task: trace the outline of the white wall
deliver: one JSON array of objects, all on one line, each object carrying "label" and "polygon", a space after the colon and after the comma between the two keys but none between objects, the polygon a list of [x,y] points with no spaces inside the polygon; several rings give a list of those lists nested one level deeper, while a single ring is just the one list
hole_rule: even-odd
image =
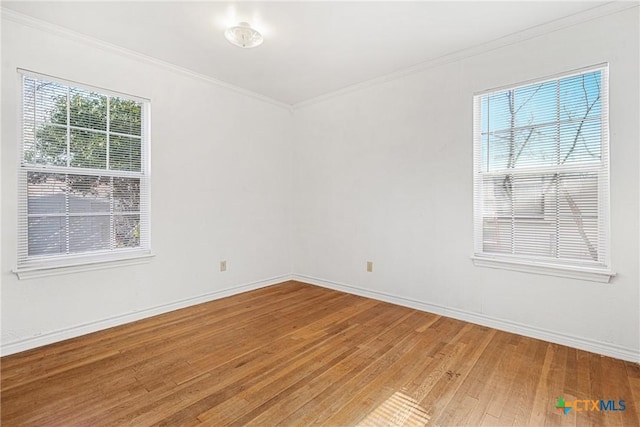
[{"label": "white wall", "polygon": [[[2,352],[6,354],[208,299],[284,280],[292,272],[300,279],[438,312],[636,361],[640,350],[639,200],[640,196],[638,13],[637,8],[495,50],[298,108],[292,117],[288,110],[153,64],[7,20],[2,20],[2,139],[1,143],[2,237]],[[598,63],[610,61],[612,188],[612,256],[617,278],[606,284],[474,267],[469,258],[472,252],[472,94],[477,91]],[[16,171],[19,113],[15,106],[19,96],[18,67],[152,99],[152,245],[156,256],[149,264],[20,281],[10,271],[16,264]],[[218,260],[227,259],[229,271],[218,273]],[[365,273],[365,261],[374,260],[374,273]]]},{"label": "white wall", "polygon": [[[291,271],[290,252],[291,149],[290,144],[291,112],[286,108],[262,101],[146,61],[129,57],[82,42],[3,19],[2,24],[2,306],[2,348],[6,354],[177,307],[286,279]],[[156,256],[148,264],[19,281],[11,271],[16,265],[16,183],[20,116],[16,106],[20,94],[17,67],[151,99],[152,123],[152,248]],[[228,271],[220,274],[218,262],[223,259],[228,261]]]},{"label": "white wall", "polygon": [[[638,8],[634,8],[397,79],[303,106],[294,112],[294,272],[303,280],[393,301],[628,359],[640,360],[639,231],[639,56]],[[617,276],[608,284],[477,267],[469,260],[473,250],[472,171],[472,93],[604,62],[610,62],[612,260]],[[366,260],[374,261],[374,273],[365,272]]]}]

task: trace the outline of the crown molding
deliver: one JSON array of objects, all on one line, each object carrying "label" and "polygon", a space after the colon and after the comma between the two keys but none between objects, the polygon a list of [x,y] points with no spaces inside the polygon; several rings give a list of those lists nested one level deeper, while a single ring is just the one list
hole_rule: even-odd
[{"label": "crown molding", "polygon": [[249,90],[156,58],[97,39],[75,31],[0,6],[0,17],[30,27],[126,57],[157,66],[231,91],[246,96],[283,108],[290,112],[354,92],[395,80],[433,68],[475,56],[570,27],[609,15],[640,6],[639,1],[612,1],[575,14],[509,34],[500,38],[425,61],[413,66],[401,69],[391,73],[351,85],[293,104],[288,104]]},{"label": "crown molding", "polygon": [[293,104],[293,111],[327,101],[334,98],[399,79],[411,75],[430,69],[462,60],[538,37],[547,34],[629,9],[640,7],[640,1],[613,1],[575,14],[509,34],[500,38],[425,61],[413,66],[401,69],[397,71],[362,82],[347,86],[341,89],[323,94],[313,98]]},{"label": "crown molding", "polygon": [[0,6],[0,19],[7,20],[67,39],[72,41],[77,42],[128,58],[149,64],[180,74],[184,75],[233,92],[242,95],[267,103],[277,106],[291,112],[292,106],[274,99],[223,81],[159,59],[125,48],[109,43],[87,35],[14,11],[5,7]]}]

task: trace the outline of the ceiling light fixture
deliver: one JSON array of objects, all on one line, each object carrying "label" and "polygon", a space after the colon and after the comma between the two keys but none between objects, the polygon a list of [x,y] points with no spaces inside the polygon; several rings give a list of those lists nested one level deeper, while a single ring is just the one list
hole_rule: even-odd
[{"label": "ceiling light fixture", "polygon": [[241,22],[236,26],[230,27],[225,32],[225,37],[230,43],[243,48],[252,48],[260,45],[263,41],[263,36],[258,31],[254,29],[246,22]]}]

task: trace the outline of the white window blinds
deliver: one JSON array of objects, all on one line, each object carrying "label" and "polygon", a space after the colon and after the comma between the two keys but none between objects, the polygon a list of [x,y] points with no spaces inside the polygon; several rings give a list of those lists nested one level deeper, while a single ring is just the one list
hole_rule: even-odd
[{"label": "white window blinds", "polygon": [[599,66],[559,77],[483,93],[474,97],[474,202],[475,256],[516,261],[549,263],[568,267],[609,268],[609,159],[608,120],[608,66]]},{"label": "white window blinds", "polygon": [[22,146],[19,173],[19,204],[18,269],[54,267],[130,257],[150,251],[148,138],[147,126],[149,105],[147,101],[122,95],[108,94],[99,89],[77,87],[76,85],[25,72],[22,77],[23,84],[22,109]]}]

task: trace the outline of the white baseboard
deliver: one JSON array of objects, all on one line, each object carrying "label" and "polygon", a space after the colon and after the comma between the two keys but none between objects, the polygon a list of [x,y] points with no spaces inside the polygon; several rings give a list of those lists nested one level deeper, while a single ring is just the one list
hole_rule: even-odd
[{"label": "white baseboard", "polygon": [[139,320],[183,308],[218,299],[244,292],[257,289],[292,279],[289,273],[262,280],[248,283],[217,291],[212,292],[166,304],[160,305],[142,310],[115,316],[104,319],[46,333],[40,335],[2,344],[0,348],[0,355],[4,356],[24,351],[49,344],[72,338]]},{"label": "white baseboard", "polygon": [[365,289],[355,286],[305,275],[294,274],[291,279],[344,292],[395,304],[464,321],[550,342],[567,346],[619,359],[633,362],[640,363],[640,351],[612,344],[570,335],[497,318],[478,313],[452,308],[430,303],[393,295],[383,292]]},{"label": "white baseboard", "polygon": [[640,363],[640,353],[632,349],[616,345],[574,336],[492,317],[482,314],[448,307],[393,295],[383,292],[365,289],[355,286],[305,275],[296,274],[292,275],[286,274],[233,287],[130,313],[119,315],[88,323],[2,344],[0,348],[0,355],[5,356],[105,329],[183,308],[290,280],[294,280],[408,307],[497,329],[572,347],[623,360]]}]

